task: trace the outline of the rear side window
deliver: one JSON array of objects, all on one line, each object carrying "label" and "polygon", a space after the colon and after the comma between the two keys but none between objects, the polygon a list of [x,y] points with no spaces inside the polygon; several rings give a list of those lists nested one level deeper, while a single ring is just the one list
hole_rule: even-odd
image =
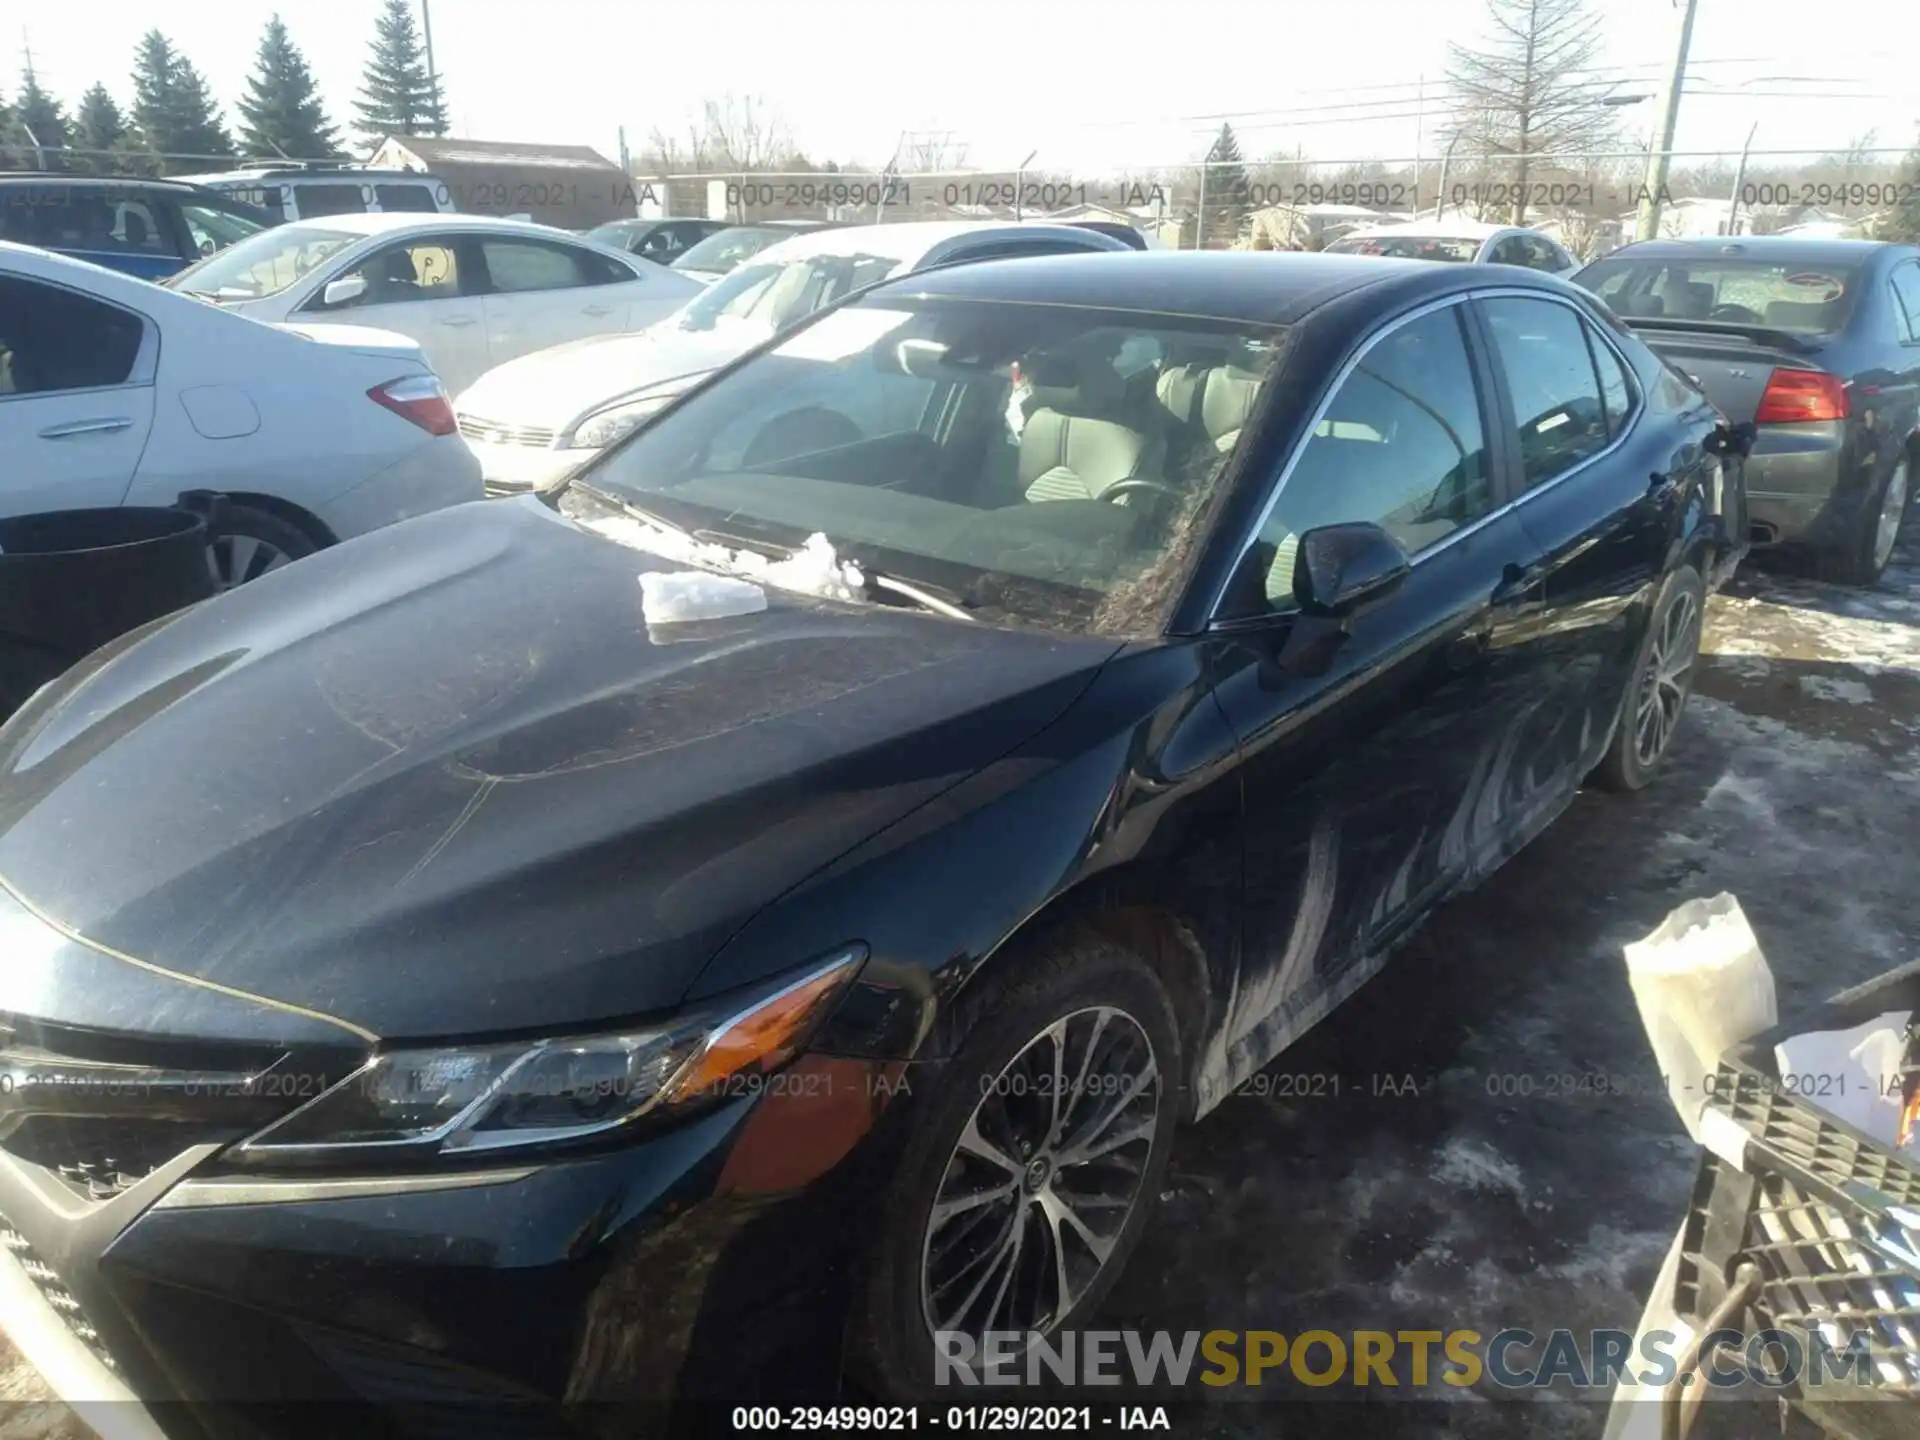
[{"label": "rear side window", "polygon": [[0,278],[0,396],[50,393],[120,385],[129,381],[140,350],[144,327],[140,317],[75,292],[24,279]]},{"label": "rear side window", "polygon": [[1890,277],[1893,290],[1896,330],[1902,343],[1920,343],[1920,261],[1908,260],[1897,266]]},{"label": "rear side window", "polygon": [[366,187],[355,184],[311,184],[294,187],[294,196],[300,218],[305,219],[342,214],[364,213],[368,210]]},{"label": "rear side window", "polygon": [[382,210],[388,212],[415,213],[435,213],[438,209],[432,192],[426,185],[402,184],[378,184],[374,187],[376,200]]},{"label": "rear side window", "polygon": [[1587,338],[1599,380],[1609,437],[1616,437],[1623,432],[1631,415],[1634,402],[1631,382],[1622,363],[1614,352],[1591,326],[1586,326]]},{"label": "rear side window", "polygon": [[486,239],[480,242],[494,293],[519,293],[584,287],[633,278],[631,274],[603,256],[572,247],[515,240]]},{"label": "rear side window", "polygon": [[1539,486],[1584,462],[1611,443],[1607,415],[1584,322],[1572,308],[1552,301],[1498,296],[1480,301],[1494,338],[1495,355],[1512,398],[1527,488]]}]

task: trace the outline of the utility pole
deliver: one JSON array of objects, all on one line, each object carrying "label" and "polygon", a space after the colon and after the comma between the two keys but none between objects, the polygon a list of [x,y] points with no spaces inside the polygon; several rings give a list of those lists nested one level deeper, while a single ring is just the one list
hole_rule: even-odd
[{"label": "utility pole", "polygon": [[430,13],[430,0],[421,0],[422,29],[429,86],[430,90],[437,89],[437,73],[434,57]]},{"label": "utility pole", "polygon": [[1023,219],[1022,194],[1026,169],[1037,155],[1037,150],[1029,152],[1016,171],[1014,217],[1016,222]]},{"label": "utility pole", "polygon": [[1750,131],[1742,150],[1732,187],[1727,230],[1729,236],[1737,235],[1740,205],[1749,156],[1759,124],[1756,120]]},{"label": "utility pole", "polygon": [[1635,239],[1643,241],[1657,237],[1661,210],[1660,194],[1667,182],[1672,150],[1698,0],[1675,0],[1685,6],[1673,68],[1650,154],[1638,215]]}]

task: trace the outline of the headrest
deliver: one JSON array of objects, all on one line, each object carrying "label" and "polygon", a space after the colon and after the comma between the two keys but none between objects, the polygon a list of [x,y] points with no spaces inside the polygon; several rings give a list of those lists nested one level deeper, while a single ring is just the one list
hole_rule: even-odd
[{"label": "headrest", "polygon": [[[1125,380],[1115,370],[1104,366],[1080,366],[1065,360],[1039,361],[1031,378],[1034,408],[1051,410],[1068,415],[1089,418],[1112,418],[1124,407],[1126,399]],[[1027,368],[1022,365],[1023,376],[1028,375]]]},{"label": "headrest", "polygon": [[1202,425],[1207,435],[1219,443],[1236,437],[1251,417],[1262,387],[1262,378],[1253,372],[1228,366],[1209,372],[1201,404]]}]

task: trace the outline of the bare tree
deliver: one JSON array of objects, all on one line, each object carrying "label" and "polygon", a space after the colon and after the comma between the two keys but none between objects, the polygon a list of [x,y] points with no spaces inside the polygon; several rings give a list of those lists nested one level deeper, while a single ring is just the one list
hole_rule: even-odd
[{"label": "bare tree", "polygon": [[1465,149],[1485,157],[1513,156],[1502,185],[1511,187],[1511,224],[1523,223],[1530,184],[1538,181],[1542,168],[1531,157],[1546,153],[1602,149],[1618,129],[1609,102],[1619,83],[1595,78],[1594,69],[1600,55],[1601,18],[1590,0],[1487,0],[1487,32],[1480,48],[1450,44],[1449,84],[1454,93],[1456,117],[1450,129]]},{"label": "bare tree", "polygon": [[794,148],[790,129],[776,106],[758,96],[737,97],[731,94],[703,103],[700,139],[706,153],[725,169],[747,173],[764,170],[786,159]]}]

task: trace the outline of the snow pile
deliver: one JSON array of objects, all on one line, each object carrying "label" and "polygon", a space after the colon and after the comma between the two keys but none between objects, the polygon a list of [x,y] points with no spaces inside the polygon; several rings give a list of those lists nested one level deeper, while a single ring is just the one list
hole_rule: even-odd
[{"label": "snow pile", "polygon": [[[857,600],[865,591],[866,581],[857,565],[840,560],[830,540],[822,533],[814,532],[800,549],[788,558],[773,561],[756,552],[697,539],[628,516],[583,522],[586,527],[614,541],[691,566],[784,591],[839,600]],[[651,577],[641,576],[643,589]]]},{"label": "snow pile", "polygon": [[767,608],[766,592],[759,585],[737,578],[697,570],[666,573],[645,573],[640,576],[643,616],[649,626],[729,618],[761,612]]}]

